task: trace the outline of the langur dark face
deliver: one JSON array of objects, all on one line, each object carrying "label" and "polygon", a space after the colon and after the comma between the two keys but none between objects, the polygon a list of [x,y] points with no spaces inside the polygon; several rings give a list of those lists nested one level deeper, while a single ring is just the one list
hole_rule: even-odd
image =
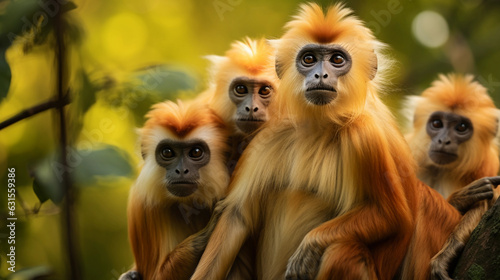
[{"label": "langur dark face", "polygon": [[166,169],[167,190],[174,195],[180,197],[185,197],[190,195],[196,191],[198,187],[200,178],[199,169],[208,164],[210,160],[210,150],[205,141],[195,139],[184,141],[178,141],[170,139],[164,139],[156,147],[155,155],[157,163]]},{"label": "langur dark face", "polygon": [[458,150],[461,143],[465,142],[471,138],[473,134],[473,125],[469,118],[454,113],[437,111],[432,114],[429,119],[427,124],[426,131],[431,139],[431,143],[428,154],[431,160],[437,164],[443,165],[451,163],[458,158]]},{"label": "langur dark face", "polygon": [[315,105],[326,105],[333,101],[337,96],[338,78],[348,73],[351,67],[352,63],[351,57],[347,51],[339,45],[332,44],[330,45],[308,44],[300,50],[296,58],[296,68],[298,72],[304,76],[305,96],[307,101]]},{"label": "langur dark face", "polygon": [[244,133],[248,134],[252,133],[268,120],[268,106],[274,90],[272,86],[268,81],[261,79],[257,79],[245,77],[238,77],[232,81],[229,87],[229,96],[231,101],[235,104],[237,108],[235,115],[236,126]]}]

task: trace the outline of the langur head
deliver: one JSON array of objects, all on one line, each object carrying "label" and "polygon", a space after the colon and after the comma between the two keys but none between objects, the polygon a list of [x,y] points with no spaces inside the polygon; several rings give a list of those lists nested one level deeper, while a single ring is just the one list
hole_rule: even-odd
[{"label": "langur head", "polygon": [[228,173],[225,162],[226,160],[228,132],[221,118],[216,115],[206,104],[174,102],[168,101],[154,105],[152,110],[146,115],[148,119],[141,131],[141,142],[144,165],[135,184],[146,203],[165,202],[163,203],[189,201],[195,199],[199,203],[205,203],[209,205],[223,196],[228,183]]},{"label": "langur head", "polygon": [[238,41],[234,42],[224,56],[206,56],[212,63],[211,69],[213,94],[211,105],[218,114],[229,123],[234,123],[236,130],[246,135],[255,131],[269,118],[268,107],[278,87],[279,83],[274,67],[274,49],[270,43],[263,39],[257,40],[247,38],[242,41]]},{"label": "langur head", "polygon": [[285,112],[292,115],[318,116],[323,117],[326,113],[332,120],[340,121],[352,118],[359,114],[364,108],[368,94],[377,94],[373,87],[378,83],[376,77],[381,76],[381,63],[386,60],[380,57],[379,50],[384,46],[376,41],[370,30],[358,19],[352,15],[352,11],[339,4],[332,6],[325,12],[316,4],[310,3],[302,5],[299,12],[294,19],[286,24],[286,32],[276,43],[277,52],[276,65],[277,74],[281,79],[279,99],[277,106],[283,106],[278,112]]},{"label": "langur head", "polygon": [[494,152],[498,155],[495,141],[498,128],[498,112],[491,98],[484,87],[474,80],[471,75],[450,74],[446,76],[441,74],[438,79],[432,83],[431,87],[425,90],[420,97],[411,98],[409,102],[413,102],[413,132],[412,141],[419,142],[425,152],[421,157],[426,157],[430,164],[441,167],[447,167],[467,170],[477,168],[488,154]]}]

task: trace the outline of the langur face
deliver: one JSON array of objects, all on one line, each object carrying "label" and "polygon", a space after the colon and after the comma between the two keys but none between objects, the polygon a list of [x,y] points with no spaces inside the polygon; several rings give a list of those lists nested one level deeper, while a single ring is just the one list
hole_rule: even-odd
[{"label": "langur face", "polygon": [[469,140],[473,134],[473,126],[471,120],[464,116],[448,112],[437,111],[430,116],[425,130],[431,139],[431,143],[428,151],[430,159],[437,164],[443,165],[451,163],[458,159],[458,151],[460,144],[461,144]]},{"label": "langur face", "polygon": [[345,49],[338,45],[334,44],[325,45],[317,44],[308,44],[300,50],[296,58],[296,69],[304,77],[305,97],[308,102],[315,105],[327,105],[337,98],[338,78],[348,73],[351,67],[352,63],[351,57]]},{"label": "langur face", "polygon": [[200,175],[198,170],[208,164],[210,160],[210,150],[206,142],[198,139],[194,139],[183,141],[178,141],[170,139],[164,139],[157,145],[155,153],[156,162],[166,170],[167,190],[174,195],[180,197],[185,197],[190,195],[198,189]]},{"label": "langur face", "polygon": [[238,77],[233,80],[230,85],[228,94],[230,99],[237,108],[235,115],[235,121],[237,126],[243,133],[250,134],[259,128],[262,124],[268,120],[268,107],[274,90],[270,82],[264,79],[260,79],[244,77]]}]

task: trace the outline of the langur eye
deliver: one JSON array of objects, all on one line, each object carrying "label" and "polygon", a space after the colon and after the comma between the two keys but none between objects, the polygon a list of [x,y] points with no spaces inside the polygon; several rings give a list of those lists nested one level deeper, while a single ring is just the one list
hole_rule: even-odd
[{"label": "langur eye", "polygon": [[310,54],[305,54],[302,59],[302,61],[305,66],[309,66],[314,63],[316,62],[316,57],[315,59],[314,55]]},{"label": "langur eye", "polygon": [[198,147],[195,147],[190,150],[188,155],[190,155],[188,156],[194,159],[198,159],[203,156],[203,151],[202,149]]},{"label": "langur eye", "polygon": [[160,155],[162,159],[167,160],[171,160],[175,155],[174,151],[170,148],[169,147],[165,147],[160,151]]},{"label": "langur eye", "polygon": [[465,123],[462,123],[458,124],[455,128],[455,130],[459,132],[463,132],[467,131],[468,127],[469,126]]},{"label": "langur eye", "polygon": [[443,126],[443,124],[441,120],[435,119],[437,120],[433,120],[431,123],[432,127],[437,128],[442,128]]},{"label": "langur eye", "polygon": [[339,53],[337,53],[333,55],[330,60],[333,64],[336,67],[340,67],[344,65],[346,61],[343,55]]},{"label": "langur eye", "polygon": [[238,94],[244,94],[248,93],[248,90],[246,86],[242,85],[237,85],[235,88],[235,92]]},{"label": "langur eye", "polygon": [[267,86],[263,86],[265,87],[261,87],[259,91],[259,94],[264,96],[268,96],[271,92],[271,87]]}]

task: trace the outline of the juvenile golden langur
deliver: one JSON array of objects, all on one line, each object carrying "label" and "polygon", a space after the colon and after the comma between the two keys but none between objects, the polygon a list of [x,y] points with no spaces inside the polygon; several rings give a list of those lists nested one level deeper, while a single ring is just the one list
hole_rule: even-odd
[{"label": "juvenile golden langur", "polygon": [[[438,191],[465,215],[463,219],[448,239],[444,247],[432,260],[431,279],[451,279],[448,272],[452,263],[462,251],[472,231],[478,224],[483,214],[494,202],[500,194],[500,188],[492,189],[500,183],[499,177],[491,177],[497,175],[499,167],[499,156],[497,138],[499,112],[484,87],[474,80],[471,75],[450,74],[441,76],[427,89],[419,96],[408,97],[405,113],[412,119],[409,123],[411,127],[407,139],[418,165],[418,177],[423,181]],[[473,204],[478,200],[484,200],[480,202]]]},{"label": "juvenile golden langur", "polygon": [[134,268],[120,277],[124,280],[141,279],[189,279],[195,268],[207,241],[198,242],[198,240],[208,240],[209,229],[202,230],[207,224],[213,212],[215,203],[224,196],[229,179],[226,162],[228,130],[223,120],[204,104],[196,102],[176,103],[168,101],[154,105],[152,110],[147,114],[147,120],[140,133],[141,144],[144,163],[141,171],[129,194],[128,217],[129,237],[135,261]]},{"label": "juvenile golden langur", "polygon": [[209,88],[200,95],[198,102],[207,103],[225,122],[231,130],[230,142],[231,146],[231,155],[228,164],[231,173],[241,154],[258,130],[269,118],[269,106],[279,86],[279,81],[275,70],[274,47],[264,39],[257,40],[246,38],[243,40],[234,42],[224,56],[211,55],[207,57],[211,63],[210,70],[210,81]]},{"label": "juvenile golden langur", "polygon": [[208,90],[201,94],[213,110],[223,118],[234,130],[234,134],[250,135],[269,118],[268,106],[279,84],[279,80],[275,73],[274,49],[265,39],[253,40],[248,37],[243,40],[234,42],[224,56],[211,55],[206,57],[211,61],[211,81]]}]

